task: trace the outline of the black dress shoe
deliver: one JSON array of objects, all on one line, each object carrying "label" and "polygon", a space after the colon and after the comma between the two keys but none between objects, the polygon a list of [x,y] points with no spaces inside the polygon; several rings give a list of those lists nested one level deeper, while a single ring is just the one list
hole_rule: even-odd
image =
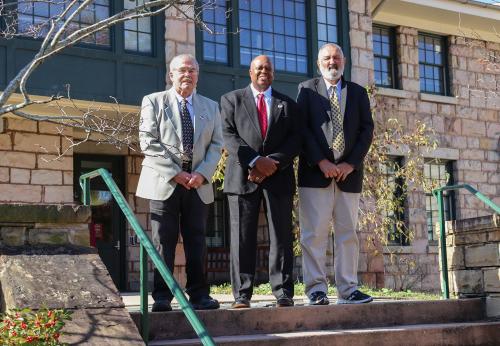
[{"label": "black dress shoe", "polygon": [[154,302],[152,308],[152,312],[173,311],[170,303],[168,300],[158,300]]},{"label": "black dress shoe", "polygon": [[329,300],[326,294],[327,293],[325,293],[321,291],[316,291],[312,293],[309,298],[309,305],[329,305]]},{"label": "black dress shoe", "polygon": [[236,298],[234,303],[231,306],[231,308],[235,309],[246,308],[250,308],[250,300],[244,297],[239,297],[237,298]]},{"label": "black dress shoe", "polygon": [[277,300],[277,304],[276,302],[277,307],[289,307],[294,306],[294,302],[292,298],[285,294],[282,294]]},{"label": "black dress shoe", "polygon": [[218,301],[209,296],[205,296],[197,299],[190,300],[191,305],[192,305],[195,310],[205,310],[218,309],[220,306]]}]

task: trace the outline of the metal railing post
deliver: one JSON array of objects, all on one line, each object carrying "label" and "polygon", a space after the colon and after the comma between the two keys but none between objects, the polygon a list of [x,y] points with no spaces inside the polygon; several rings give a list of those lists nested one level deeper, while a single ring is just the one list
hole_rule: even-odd
[{"label": "metal railing post", "polygon": [[[140,242],[142,251],[147,252],[152,261],[176,299],[186,317],[198,336],[201,342],[205,346],[215,346],[215,342],[209,334],[206,328],[195,312],[191,305],[186,298],[183,291],[167,267],[164,261],[143,229],[123,195],[109,173],[106,169],[101,168],[89,173],[83,174],[80,178],[80,184],[85,193],[85,198],[90,204],[90,187],[84,182],[100,175],[108,187],[116,202],[125,216],[131,227],[135,232]],[[141,274],[141,289],[145,290],[141,292],[141,300],[143,294],[147,294],[147,288],[142,286],[148,279],[143,280],[143,275],[147,278],[147,261],[143,260],[141,264],[141,269],[146,265],[146,269]],[[147,311],[147,299],[144,303]],[[141,304],[141,313],[145,307]],[[148,337],[143,334],[143,339]]]},{"label": "metal railing post", "polygon": [[447,261],[446,238],[444,212],[443,191],[439,189],[437,198],[438,198],[439,223],[440,233],[441,262],[441,268],[442,294],[444,299],[449,299],[449,289],[448,270]]},{"label": "metal railing post", "polygon": [[489,199],[483,194],[468,184],[460,184],[458,185],[446,186],[433,190],[432,193],[437,199],[438,203],[439,221],[440,240],[441,258],[441,266],[442,278],[441,276],[443,298],[448,300],[450,296],[449,291],[449,284],[447,260],[446,241],[446,234],[444,214],[444,209],[443,192],[450,190],[458,190],[462,188],[466,189],[481,201],[491,208],[498,214],[500,214],[500,206],[499,206]]},{"label": "metal railing post", "polygon": [[141,333],[144,341],[146,345],[148,345],[149,339],[149,326],[148,303],[148,266],[147,255],[146,251],[144,247],[141,242],[140,247],[140,299],[141,321]]}]

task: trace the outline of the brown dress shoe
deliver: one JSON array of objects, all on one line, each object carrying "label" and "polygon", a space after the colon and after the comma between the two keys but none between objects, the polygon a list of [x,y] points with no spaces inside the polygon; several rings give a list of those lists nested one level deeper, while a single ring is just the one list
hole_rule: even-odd
[{"label": "brown dress shoe", "polygon": [[231,308],[235,309],[246,308],[250,308],[250,302],[247,298],[243,297],[237,297],[235,301],[231,306]]}]

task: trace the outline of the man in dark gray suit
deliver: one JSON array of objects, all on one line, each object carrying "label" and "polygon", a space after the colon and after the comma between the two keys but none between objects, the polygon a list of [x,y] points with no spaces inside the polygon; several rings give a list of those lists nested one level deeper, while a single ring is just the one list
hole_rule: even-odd
[{"label": "man in dark gray suit", "polygon": [[293,306],[293,260],[292,209],[295,186],[293,167],[293,159],[298,153],[300,146],[299,119],[295,101],[271,88],[274,76],[272,63],[267,56],[257,56],[251,63],[250,70],[251,84],[246,88],[233,91],[222,96],[221,103],[221,112],[223,124],[224,145],[229,154],[225,169],[224,191],[228,196],[231,230],[231,280],[235,301],[232,308],[241,308],[250,307],[255,273],[258,219],[262,198],[264,202],[269,228],[270,247],[269,258],[269,276],[273,293],[277,299],[277,307]]},{"label": "man in dark gray suit", "polygon": [[297,101],[303,113],[304,119],[303,134],[303,146],[299,161],[298,183],[299,187],[299,217],[303,258],[303,276],[307,295],[312,305],[328,305],[329,301],[326,294],[328,287],[326,275],[326,254],[331,221],[333,218],[335,281],[338,293],[338,303],[350,304],[371,302],[372,298],[358,290],[357,274],[359,251],[359,242],[356,234],[358,217],[358,209],[363,177],[363,160],[368,151],[372,141],[374,124],[371,116],[370,105],[366,90],[357,84],[346,81],[342,77],[345,61],[341,48],[335,44],[326,44],[319,50],[317,64],[322,76],[300,83]]}]

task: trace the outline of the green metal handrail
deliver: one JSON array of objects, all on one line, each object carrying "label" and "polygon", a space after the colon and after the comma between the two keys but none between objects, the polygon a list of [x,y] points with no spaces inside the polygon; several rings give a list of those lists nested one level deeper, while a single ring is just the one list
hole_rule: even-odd
[{"label": "green metal handrail", "polygon": [[90,206],[90,179],[101,176],[136,234],[140,241],[140,298],[141,320],[141,335],[147,346],[149,337],[148,298],[148,281],[147,254],[149,256],[177,300],[182,310],[198,336],[202,344],[206,346],[216,346],[203,323],[199,318],[186,298],[182,290],[151,241],[141,226],[123,195],[119,189],[108,171],[104,167],[82,175],[79,179],[81,187],[83,191],[83,203]]},{"label": "green metal handrail", "polygon": [[463,188],[467,190],[497,213],[500,214],[500,206],[497,205],[480,192],[468,184],[461,184],[457,185],[445,186],[432,190],[432,194],[436,197],[438,202],[439,220],[440,239],[441,255],[441,271],[442,275],[441,280],[442,294],[444,299],[449,299],[449,288],[448,269],[447,262],[446,243],[445,226],[444,213],[443,192],[449,190],[457,190]]}]

